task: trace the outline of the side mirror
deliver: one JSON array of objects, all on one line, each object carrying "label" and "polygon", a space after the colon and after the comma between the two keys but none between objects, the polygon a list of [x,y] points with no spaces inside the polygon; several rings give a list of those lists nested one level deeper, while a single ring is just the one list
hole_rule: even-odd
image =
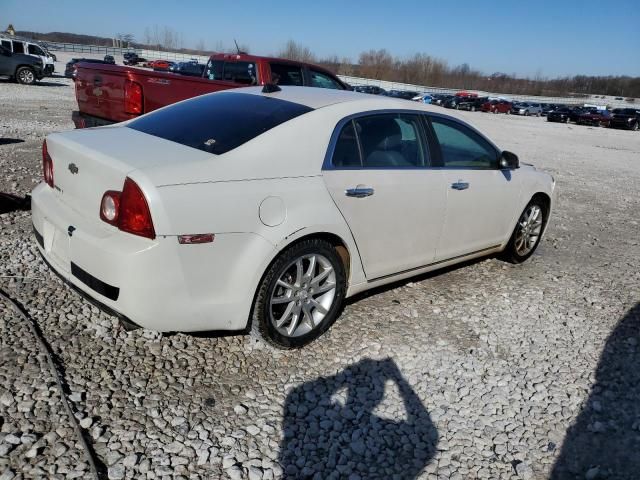
[{"label": "side mirror", "polygon": [[500,157],[499,162],[501,169],[515,169],[519,168],[519,160],[517,155],[509,151],[503,151]]}]

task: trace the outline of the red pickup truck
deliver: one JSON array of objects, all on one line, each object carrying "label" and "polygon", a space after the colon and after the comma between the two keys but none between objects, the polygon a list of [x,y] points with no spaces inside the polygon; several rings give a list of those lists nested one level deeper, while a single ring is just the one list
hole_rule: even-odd
[{"label": "red pickup truck", "polygon": [[350,87],[324,68],[310,64],[281,59],[241,54],[216,54],[211,56],[201,78],[185,76],[174,73],[151,71],[134,67],[97,64],[79,63],[75,80],[76,97],[79,109],[71,114],[76,128],[81,128],[106,125],[131,119],[143,114],[173,103],[193,97],[222,90],[269,83],[339,89],[349,89]]}]

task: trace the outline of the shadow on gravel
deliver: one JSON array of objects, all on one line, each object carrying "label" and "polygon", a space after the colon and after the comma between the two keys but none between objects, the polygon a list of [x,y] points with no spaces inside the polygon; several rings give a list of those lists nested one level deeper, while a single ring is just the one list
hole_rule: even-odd
[{"label": "shadow on gravel", "polygon": [[24,197],[17,196],[13,194],[6,193],[0,192],[0,214],[7,213],[19,210],[24,211],[30,210],[31,206],[31,197],[28,195]]},{"label": "shadow on gravel", "polygon": [[601,356],[596,375],[596,380],[588,400],[573,426],[568,431],[560,454],[551,475],[551,480],[578,479],[622,479],[635,480],[640,477],[640,302],[618,323],[607,340]]},{"label": "shadow on gravel", "polygon": [[24,141],[23,139],[11,138],[0,138],[0,145],[14,144],[19,143],[24,143]]},{"label": "shadow on gravel", "polygon": [[[380,361],[365,359],[334,375],[307,382],[296,388],[288,395],[284,406],[283,437],[279,460],[284,470],[286,479],[316,478],[329,479],[350,477],[354,473],[365,479],[415,479],[433,458],[438,438],[438,432],[423,404],[407,382],[392,359]],[[397,390],[400,398],[387,406],[383,399],[392,397],[391,389]],[[376,406],[384,418],[375,413]]]}]

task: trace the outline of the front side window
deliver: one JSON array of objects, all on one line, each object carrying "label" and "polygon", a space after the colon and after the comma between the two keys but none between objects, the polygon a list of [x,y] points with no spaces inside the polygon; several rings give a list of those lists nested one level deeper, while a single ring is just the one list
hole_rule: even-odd
[{"label": "front side window", "polygon": [[324,73],[319,72],[314,70],[309,70],[311,78],[311,86],[314,87],[320,88],[339,89],[343,89],[343,86],[330,76]]},{"label": "front side window", "polygon": [[270,63],[272,83],[285,86],[304,86],[302,68],[299,66],[286,64]]},{"label": "front side window", "polygon": [[28,53],[33,55],[44,56],[45,56],[44,52],[36,45],[30,44],[28,46]]},{"label": "front side window", "polygon": [[351,168],[360,166],[365,169],[370,168],[390,168],[395,169],[423,167],[426,165],[426,151],[422,133],[420,119],[417,115],[405,114],[382,114],[357,118],[345,125],[337,141],[333,157],[333,166]]},{"label": "front side window", "polygon": [[431,123],[439,144],[441,151],[443,166],[447,168],[470,168],[493,169],[498,167],[498,162],[497,153],[493,147],[479,135],[463,125],[442,118],[432,117]]},{"label": "front side window", "polygon": [[7,50],[12,51],[11,42],[6,40],[2,40],[2,46],[6,48]]}]

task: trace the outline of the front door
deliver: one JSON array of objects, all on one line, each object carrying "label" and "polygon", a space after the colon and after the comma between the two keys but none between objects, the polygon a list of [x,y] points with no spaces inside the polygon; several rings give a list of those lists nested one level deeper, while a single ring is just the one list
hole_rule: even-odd
[{"label": "front door", "polygon": [[441,152],[441,167],[442,177],[447,193],[445,220],[441,238],[438,245],[436,259],[438,261],[465,255],[501,245],[510,233],[514,212],[517,207],[521,184],[518,170],[502,170],[498,168],[498,160],[499,152],[492,145],[476,132],[464,125],[455,121],[433,116],[430,121]]},{"label": "front door", "polygon": [[386,113],[356,118],[345,123],[337,139],[330,164],[323,171],[324,180],[333,199],[352,231],[368,280],[372,280],[429,264],[433,261],[442,226],[446,192],[441,177],[442,171],[429,169],[429,156],[421,120],[418,115],[399,113]]}]

